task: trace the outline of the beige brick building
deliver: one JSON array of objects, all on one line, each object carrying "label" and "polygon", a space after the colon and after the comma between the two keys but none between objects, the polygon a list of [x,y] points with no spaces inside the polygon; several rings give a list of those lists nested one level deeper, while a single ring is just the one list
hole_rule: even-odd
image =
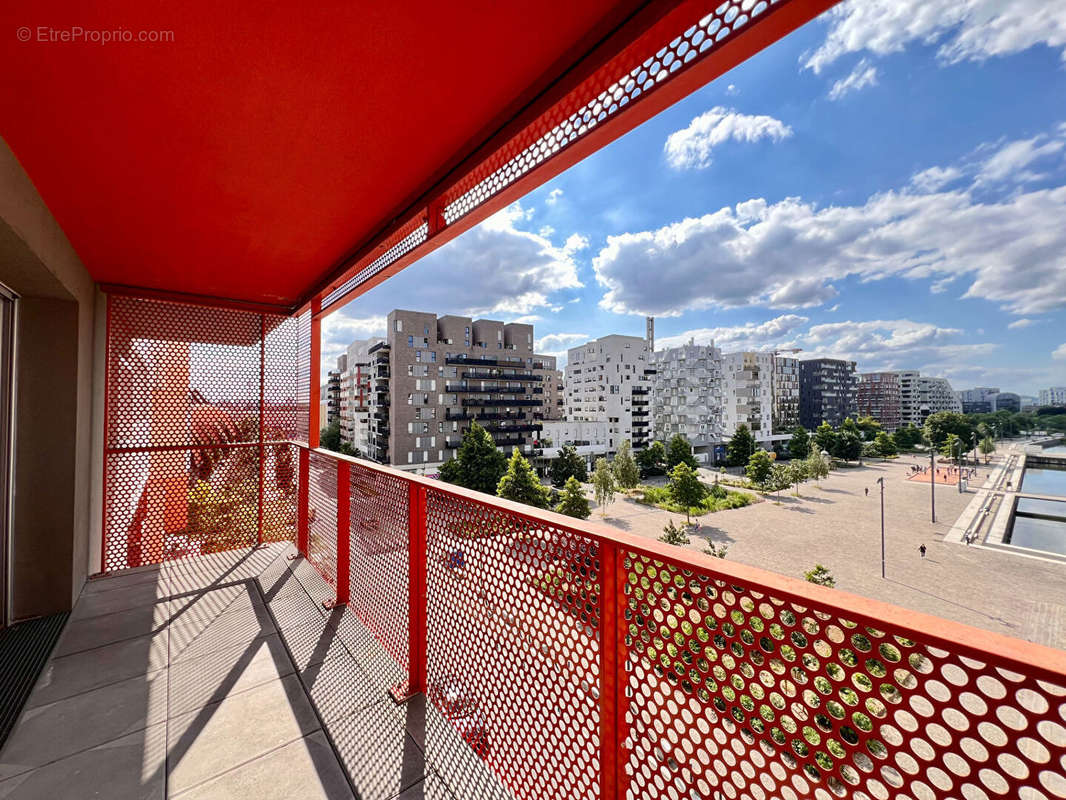
[{"label": "beige brick building", "polygon": [[425,312],[394,310],[388,315],[386,341],[371,352],[371,458],[401,468],[432,472],[454,455],[464,433],[475,419],[488,430],[500,448],[509,453],[514,446],[531,455],[543,420],[561,417],[561,384],[554,357],[533,353],[534,331],[532,325],[447,315],[441,317]]}]

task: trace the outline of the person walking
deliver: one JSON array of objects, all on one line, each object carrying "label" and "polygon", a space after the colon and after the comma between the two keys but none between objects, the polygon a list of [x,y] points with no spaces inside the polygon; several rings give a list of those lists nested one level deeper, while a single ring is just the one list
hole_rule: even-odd
[{"label": "person walking", "polygon": [[927,549],[923,542],[923,544],[919,546],[919,553],[920,551],[921,558],[925,559]]},{"label": "person walking", "polygon": [[869,487],[865,487],[864,489],[865,495],[866,496],[868,497],[869,493]]}]

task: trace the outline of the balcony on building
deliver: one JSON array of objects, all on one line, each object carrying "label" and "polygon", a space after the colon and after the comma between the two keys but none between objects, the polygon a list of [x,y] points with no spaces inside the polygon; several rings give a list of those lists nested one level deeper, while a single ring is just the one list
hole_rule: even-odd
[{"label": "balcony on building", "polygon": [[[368,460],[319,448],[330,381],[321,364],[337,340],[329,317],[411,264],[829,8],[831,0],[716,4],[685,2],[334,4],[325,12],[285,1],[264,9],[146,5],[181,22],[171,46],[11,46],[0,183],[1,281],[17,296],[14,315],[0,302],[0,354],[13,395],[6,538],[0,550],[0,722],[0,799],[378,798],[392,800],[651,800],[655,798],[1062,798],[1066,793],[1066,660],[1062,652],[848,594],[435,479],[461,438],[433,427],[400,452],[389,452],[389,343],[370,346]],[[497,446],[533,454],[546,400],[464,396],[444,420],[484,419]],[[468,379],[537,384],[545,361],[450,355]],[[634,400],[633,444],[648,441],[648,400]],[[39,14],[51,24],[83,22],[50,9]],[[574,442],[596,456],[607,443]]]}]

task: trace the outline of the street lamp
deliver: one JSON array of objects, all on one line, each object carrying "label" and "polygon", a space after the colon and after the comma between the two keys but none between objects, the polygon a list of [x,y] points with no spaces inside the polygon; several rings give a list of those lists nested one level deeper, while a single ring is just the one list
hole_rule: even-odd
[{"label": "street lamp", "polygon": [[880,501],[881,523],[881,573],[883,580],[886,576],[885,545],[885,531],[884,508],[884,477],[879,477],[876,482],[880,485]]},{"label": "street lamp", "polygon": [[931,497],[931,519],[933,523],[936,523],[935,507],[935,474],[936,470],[935,465],[935,446],[930,441],[930,475]]}]

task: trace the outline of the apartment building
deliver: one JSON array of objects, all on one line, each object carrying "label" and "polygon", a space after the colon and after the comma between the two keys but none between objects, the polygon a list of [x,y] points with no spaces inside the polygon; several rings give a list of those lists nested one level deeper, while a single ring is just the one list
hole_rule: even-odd
[{"label": "apartment building", "polygon": [[654,438],[665,442],[676,434],[681,434],[692,444],[695,458],[702,463],[713,464],[715,445],[722,441],[724,432],[723,405],[722,352],[712,344],[696,345],[692,343],[655,352],[652,357],[653,370],[651,399],[651,415]]},{"label": "apartment building", "polygon": [[1066,386],[1054,387],[1039,390],[1038,397],[1038,404],[1041,406],[1066,406]]},{"label": "apartment building", "polygon": [[918,371],[903,371],[899,373],[901,389],[901,424],[912,424],[919,427],[923,425],[925,420],[930,414],[943,411],[962,412],[962,403],[946,378],[921,376]]},{"label": "apartment building", "polygon": [[996,396],[1001,393],[998,387],[976,387],[972,389],[957,391],[956,394],[959,400],[963,413],[990,413],[996,410]]},{"label": "apartment building", "polygon": [[777,356],[774,360],[773,382],[772,391],[773,396],[772,427],[775,434],[791,433],[800,423],[800,362],[797,358]]},{"label": "apartment building", "polygon": [[544,393],[543,420],[560,420],[564,418],[565,405],[564,388],[564,376],[562,371],[557,369],[547,369],[548,363],[553,365],[557,362],[554,356],[543,356],[545,366],[543,387]]},{"label": "apartment building", "polygon": [[609,452],[614,453],[623,441],[629,440],[636,451],[652,441],[651,408],[651,388],[654,371],[648,341],[640,337],[609,335],[568,350],[568,361],[565,372],[565,415],[567,420],[592,422],[607,420]]},{"label": "apartment building", "polygon": [[722,355],[722,439],[729,440],[741,424],[747,425],[757,442],[768,444],[772,439],[774,355],[768,353],[749,351]]},{"label": "apartment building", "polygon": [[531,452],[546,412],[545,376],[556,371],[555,357],[533,354],[533,325],[410,311],[394,310],[387,316],[387,337],[384,343],[367,349],[371,359],[371,388],[372,458],[400,468],[432,471],[454,455],[463,435],[475,419],[488,430],[499,447],[507,453],[516,445],[524,452]]},{"label": "apartment building", "polygon": [[543,468],[549,467],[551,461],[558,457],[559,453],[564,446],[573,446],[578,454],[583,457],[591,469],[597,457],[606,457],[610,451],[609,441],[611,437],[608,421],[586,421],[555,420],[544,422],[540,435],[539,443],[542,449],[539,457]]},{"label": "apartment building", "polygon": [[337,360],[337,370],[327,371],[327,382],[323,396],[326,400],[327,412],[326,416],[322,418],[327,426],[340,422],[340,410],[341,376],[346,367],[346,355],[342,354]]},{"label": "apartment building", "polygon": [[856,394],[857,416],[862,417],[868,416],[878,421],[887,432],[894,432],[901,426],[902,414],[902,398],[899,372],[873,372],[859,374]]},{"label": "apartment building", "polygon": [[344,368],[341,372],[340,389],[340,428],[342,440],[362,454],[369,453],[370,425],[370,348],[384,340],[377,338],[371,338],[364,340],[357,340],[349,345],[344,356]]},{"label": "apartment building", "polygon": [[823,358],[800,360],[800,410],[801,424],[811,431],[824,421],[835,427],[840,425],[847,417],[857,417],[857,395],[856,362]]}]

